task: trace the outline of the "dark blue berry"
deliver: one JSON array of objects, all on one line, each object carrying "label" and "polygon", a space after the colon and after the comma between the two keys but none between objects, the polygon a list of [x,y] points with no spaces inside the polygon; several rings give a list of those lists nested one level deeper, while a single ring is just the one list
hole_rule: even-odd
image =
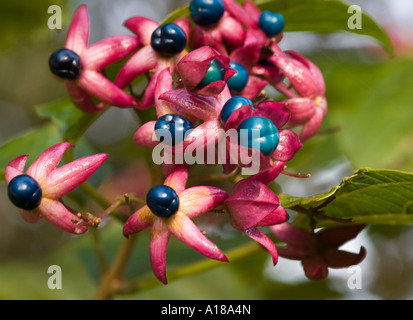
[{"label": "dark blue berry", "polygon": [[183,51],[185,47],[187,42],[187,38],[185,32],[177,25],[173,23],[167,23],[157,28],[152,34],[151,39],[151,45],[154,50],[161,55],[170,57],[175,55]]},{"label": "dark blue berry", "polygon": [[[265,155],[269,155],[275,150],[278,145],[279,141],[279,135],[277,127],[273,123],[272,121],[267,118],[261,117],[250,117],[242,122],[238,129],[240,144],[246,147],[250,148],[254,148],[259,150]],[[252,135],[253,130],[259,130],[259,135],[255,137]],[[246,130],[243,134],[242,130]]]},{"label": "dark blue berry", "polygon": [[224,78],[225,73],[225,69],[221,62],[217,59],[214,59],[209,62],[209,67],[204,77],[201,81],[197,86],[198,89],[200,89],[215,81],[223,80]]},{"label": "dark blue berry", "polygon": [[71,80],[76,79],[79,74],[81,68],[80,57],[74,52],[68,49],[59,49],[52,53],[49,59],[49,67],[52,73],[59,77],[63,79]]},{"label": "dark blue berry", "polygon": [[234,62],[230,62],[230,68],[238,72],[232,76],[227,82],[229,89],[238,92],[242,91],[245,87],[248,81],[249,76],[248,72],[244,66],[238,63]]},{"label": "dark blue berry", "polygon": [[190,3],[189,8],[192,20],[197,24],[202,26],[206,26],[214,24],[218,22],[224,14],[225,8],[224,4],[222,0],[192,0]]},{"label": "dark blue berry", "polygon": [[32,210],[38,207],[41,201],[42,197],[42,191],[39,185],[32,177],[28,175],[23,174],[15,177],[9,182],[8,187],[8,196],[12,203],[17,207],[26,210]]},{"label": "dark blue berry", "polygon": [[263,11],[259,19],[259,26],[262,31],[269,37],[273,37],[277,35],[283,31],[285,23],[283,16],[279,13],[272,13],[268,11]]},{"label": "dark blue berry", "polygon": [[190,132],[193,128],[192,124],[189,120],[182,116],[174,114],[167,114],[160,117],[157,121],[155,125],[155,134],[159,140],[159,141],[164,142],[169,145],[174,145],[180,143]]},{"label": "dark blue berry", "polygon": [[220,118],[223,124],[225,125],[225,124],[233,112],[237,110],[243,106],[249,104],[253,109],[254,107],[253,103],[250,99],[240,96],[235,96],[231,98],[224,104],[220,114]]},{"label": "dark blue berry", "polygon": [[159,217],[166,218],[170,217],[178,211],[179,207],[179,198],[177,194],[171,187],[164,185],[159,185],[150,189],[147,195],[146,201],[148,206],[152,213]]}]

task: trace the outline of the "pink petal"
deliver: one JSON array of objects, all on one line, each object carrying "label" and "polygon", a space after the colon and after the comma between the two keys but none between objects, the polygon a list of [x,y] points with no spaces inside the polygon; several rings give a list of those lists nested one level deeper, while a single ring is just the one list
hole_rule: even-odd
[{"label": "pink petal", "polygon": [[154,50],[149,46],[145,46],[138,51],[125,63],[117,76],[115,80],[115,84],[120,88],[124,88],[135,79],[139,75],[147,72],[155,67],[157,63],[158,56]]},{"label": "pink petal", "polygon": [[154,97],[157,115],[158,118],[166,114],[173,113],[177,113],[172,106],[172,104],[165,100],[159,99],[160,95],[168,91],[172,90],[172,85],[173,79],[169,68],[165,68],[159,73],[155,88]]},{"label": "pink petal", "polygon": [[[183,144],[185,152],[185,154],[192,154],[193,152],[202,148],[205,153],[209,150],[209,146],[214,146],[218,142],[219,138],[220,130],[221,126],[219,121],[206,121],[193,129],[184,140]],[[207,160],[208,154],[205,154]],[[209,162],[205,162],[209,164]]]},{"label": "pink petal", "polygon": [[187,39],[189,39],[190,38],[191,24],[189,20],[185,18],[179,18],[174,21],[174,23],[177,25],[183,30],[186,35]]},{"label": "pink petal", "polygon": [[170,235],[169,231],[162,220],[163,219],[156,219],[151,230],[151,238],[149,246],[150,257],[150,261],[153,271],[155,275],[162,283],[167,284],[166,271],[166,258],[167,246],[169,241]]},{"label": "pink petal", "polygon": [[130,54],[137,48],[139,43],[137,38],[133,36],[125,35],[118,35],[105,38],[107,39],[102,40],[97,43],[90,46],[85,50],[82,56],[82,65],[85,69],[89,69],[97,71],[101,71],[102,69],[116,61],[120,60],[124,58]]},{"label": "pink petal", "polygon": [[290,113],[284,105],[283,103],[278,102],[270,100],[266,100],[258,104],[254,112],[254,116],[259,116],[264,117],[270,119],[277,128],[283,127],[288,121],[290,117]]},{"label": "pink petal", "polygon": [[263,219],[257,224],[257,227],[264,227],[278,224],[283,223],[287,221],[289,217],[285,209],[280,205],[278,208],[273,211]]},{"label": "pink petal", "polygon": [[184,88],[169,91],[162,94],[159,98],[174,104],[178,106],[180,110],[181,110],[197,118],[202,120],[207,121],[211,119],[216,119],[218,115],[218,111],[221,107],[216,97],[210,96],[203,96],[199,95],[189,92]]},{"label": "pink petal", "polygon": [[305,97],[300,97],[296,98],[290,99],[283,101],[287,109],[290,110],[291,116],[289,122],[289,124],[293,126],[306,123],[315,113],[315,106],[314,99],[309,98]]},{"label": "pink petal", "polygon": [[233,0],[223,0],[225,7],[226,11],[227,11],[233,16],[239,20],[248,27],[251,28],[257,28],[257,21],[254,21],[253,18],[240,4]]},{"label": "pink petal", "polygon": [[40,155],[30,166],[27,171],[27,174],[31,176],[44,188],[43,185],[45,183],[45,179],[48,175],[50,173],[55,169],[61,160],[64,154],[68,148],[74,146],[67,142],[63,142],[55,145],[49,148]]},{"label": "pink petal", "polygon": [[153,224],[156,219],[154,218],[156,218],[150,210],[148,206],[145,205],[129,217],[123,227],[123,234],[126,238],[127,237],[132,234],[139,232],[149,227]]},{"label": "pink petal", "polygon": [[78,87],[76,83],[72,81],[66,81],[65,83],[67,90],[72,102],[79,108],[85,112],[90,113],[94,113],[102,111],[106,106],[104,103],[100,103],[96,105],[95,104],[90,97],[85,91]]},{"label": "pink petal", "polygon": [[245,87],[239,94],[239,95],[252,100],[258,96],[266,86],[267,85],[267,81],[251,74],[250,73],[248,80],[248,81]]},{"label": "pink petal", "polygon": [[261,172],[250,177],[251,178],[248,179],[257,181],[267,185],[276,179],[283,170],[284,170],[285,166],[285,162],[283,161],[275,161],[272,168],[263,172]]},{"label": "pink petal", "polygon": [[86,232],[88,227],[81,224],[76,224],[79,222],[79,218],[73,214],[59,201],[43,197],[38,209],[41,213],[43,218],[60,229],[74,234],[80,234]]},{"label": "pink petal", "polygon": [[65,48],[69,49],[75,52],[80,56],[86,48],[88,43],[89,33],[89,20],[88,9],[86,5],[81,5],[76,11],[72,19],[68,32],[65,44]]},{"label": "pink petal", "polygon": [[253,116],[254,112],[251,106],[252,105],[246,104],[233,112],[227,120],[225,124],[225,129],[226,131],[230,129],[238,129],[238,128],[243,121],[248,118]]},{"label": "pink petal", "polygon": [[295,51],[290,50],[285,52],[290,55],[290,56],[307,66],[307,67],[312,74],[314,78],[318,85],[318,94],[320,95],[324,95],[326,90],[325,83],[323,75],[319,69],[314,63],[297,52]]},{"label": "pink petal", "polygon": [[[256,6],[254,2],[247,0],[244,3],[244,8],[247,13],[248,11],[248,13],[252,20],[258,22],[261,15],[261,10]],[[258,23],[257,26],[255,27],[258,27]]]},{"label": "pink petal", "polygon": [[291,247],[312,247],[316,242],[313,234],[305,230],[297,228],[292,226],[288,223],[281,223],[283,224],[274,225],[269,227],[273,234],[280,240],[287,243]]},{"label": "pink petal", "polygon": [[22,216],[23,220],[29,223],[34,224],[38,223],[41,219],[42,217],[41,212],[38,207],[34,210],[27,211],[25,210],[20,210],[21,218]]},{"label": "pink petal", "polygon": [[208,211],[217,206],[221,204],[228,196],[227,192],[218,188],[214,187],[202,186],[194,187],[185,190],[179,195],[180,203],[179,211],[183,213],[190,218],[193,218]]},{"label": "pink petal", "polygon": [[174,189],[178,194],[184,191],[185,190],[185,186],[188,178],[188,169],[186,165],[180,165],[175,167],[171,174],[167,177],[164,183],[166,185]]},{"label": "pink petal", "polygon": [[15,177],[24,173],[24,170],[26,162],[28,158],[28,155],[23,155],[16,158],[10,162],[9,163],[5,170],[5,180],[7,184]]},{"label": "pink petal", "polygon": [[117,107],[126,108],[138,105],[137,101],[132,97],[101,74],[95,71],[88,70],[84,70],[81,75],[78,81],[80,87],[91,95],[100,100],[110,105],[117,106]]},{"label": "pink petal", "polygon": [[245,230],[258,225],[264,218],[270,214],[280,206],[279,199],[266,185],[250,179],[246,179],[237,183],[234,187],[231,195],[225,200],[225,204],[231,212],[231,223],[237,230]]},{"label": "pink petal", "polygon": [[156,121],[150,121],[140,126],[138,130],[135,132],[134,136],[134,140],[137,145],[143,147],[150,147],[152,148],[159,144],[159,142],[154,135]]},{"label": "pink petal", "polygon": [[260,244],[267,250],[268,250],[272,257],[273,263],[273,265],[276,265],[278,261],[278,253],[276,248],[274,244],[266,235],[256,228],[252,228],[245,230],[242,232]]},{"label": "pink petal", "polygon": [[317,82],[308,68],[304,64],[299,61],[292,58],[282,55],[273,55],[268,59],[273,63],[274,63],[289,80],[293,86],[301,96],[307,97],[311,97],[315,95],[319,95],[320,90]]},{"label": "pink petal", "polygon": [[241,23],[227,14],[228,13],[224,13],[223,17],[220,19],[219,23],[218,28],[222,36],[226,42],[230,47],[237,47],[242,45],[244,41],[246,32]]},{"label": "pink petal", "polygon": [[192,51],[183,57],[177,64],[177,70],[181,77],[185,87],[189,90],[193,89],[200,83],[207,72],[209,66],[209,62],[214,59],[218,57],[219,54],[209,46],[206,46],[199,48]]},{"label": "pink petal", "polygon": [[260,59],[261,53],[261,47],[259,46],[244,46],[236,48],[231,54],[230,57],[231,62],[232,61],[238,63],[244,66],[247,70],[251,70],[253,66],[257,64]]},{"label": "pink petal", "polygon": [[249,29],[247,30],[245,39],[244,44],[245,47],[257,47],[261,48],[261,47],[265,46],[268,41],[268,39],[266,35],[262,30],[255,28],[253,29]]},{"label": "pink petal", "polygon": [[334,268],[343,268],[358,264],[363,261],[367,253],[365,248],[361,246],[359,253],[353,253],[345,251],[339,250],[323,250],[322,256],[329,267]]},{"label": "pink petal", "polygon": [[306,123],[304,125],[300,133],[300,138],[302,142],[304,142],[316,134],[321,126],[323,120],[325,116],[325,110],[320,107],[315,108],[315,113],[311,119]]},{"label": "pink petal", "polygon": [[150,43],[152,34],[159,25],[157,22],[151,19],[145,17],[137,16],[138,17],[133,17],[126,20],[124,24],[124,25],[137,35],[141,44],[145,45],[149,45]]},{"label": "pink petal", "polygon": [[219,80],[211,83],[200,89],[193,90],[197,93],[195,94],[206,96],[216,96],[220,94],[224,89],[226,86],[226,81],[224,80]]},{"label": "pink petal", "polygon": [[49,197],[53,199],[57,199],[62,197],[73,190],[88,179],[103,163],[107,158],[108,154],[96,154],[75,160],[52,171],[46,176],[46,181],[41,184],[44,197]]},{"label": "pink petal", "polygon": [[305,274],[308,278],[314,280],[318,280],[327,278],[328,274],[328,269],[327,265],[321,257],[317,256],[311,256],[311,257],[303,259],[302,262]]},{"label": "pink petal", "polygon": [[215,259],[221,261],[228,261],[227,257],[220,251],[218,247],[204,236],[204,235],[192,221],[192,220],[183,214],[179,214],[179,211],[174,217],[172,221],[168,224],[168,228],[171,233],[178,239],[208,258]]},{"label": "pink petal", "polygon": [[278,161],[288,161],[292,159],[297,151],[302,147],[300,140],[297,135],[292,131],[288,129],[283,129],[279,131],[279,143],[275,151],[271,155],[272,158]]},{"label": "pink petal", "polygon": [[350,240],[355,238],[365,227],[365,225],[349,225],[349,226],[326,228],[316,233],[316,237],[320,244],[325,248],[337,248],[345,243]]}]

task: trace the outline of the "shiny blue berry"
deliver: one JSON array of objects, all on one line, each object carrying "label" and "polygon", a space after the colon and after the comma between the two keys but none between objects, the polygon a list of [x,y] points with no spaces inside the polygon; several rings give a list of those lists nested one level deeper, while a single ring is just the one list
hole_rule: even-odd
[{"label": "shiny blue berry", "polygon": [[52,53],[49,59],[49,67],[52,73],[59,77],[63,79],[71,80],[76,79],[79,74],[81,68],[80,57],[76,53],[71,50],[63,48],[64,49],[59,49]]},{"label": "shiny blue berry", "polygon": [[183,51],[185,47],[187,42],[187,38],[185,32],[177,25],[173,23],[167,23],[157,28],[151,35],[151,45],[154,50],[161,55],[170,57],[175,55]]},{"label": "shiny blue berry", "polygon": [[190,3],[189,8],[192,20],[197,24],[202,26],[206,26],[214,24],[218,22],[224,14],[225,8],[224,4],[222,0],[192,0]]},{"label": "shiny blue berry", "polygon": [[238,63],[234,62],[230,62],[230,68],[238,72],[232,76],[227,82],[229,89],[238,92],[242,91],[245,87],[248,81],[249,76],[248,72],[244,66]]},{"label": "shiny blue berry", "polygon": [[279,13],[274,13],[267,11],[263,11],[259,19],[259,26],[262,31],[269,37],[273,37],[277,35],[283,31],[285,25],[285,21],[283,16]]},{"label": "shiny blue berry", "polygon": [[201,81],[197,86],[198,89],[200,89],[215,81],[223,80],[224,78],[225,73],[225,69],[221,62],[217,59],[214,59],[209,62],[209,67],[204,77]]},{"label": "shiny blue berry", "polygon": [[237,110],[243,106],[249,104],[253,109],[254,107],[253,103],[250,99],[240,96],[235,96],[231,98],[224,104],[220,114],[220,118],[223,124],[225,125],[225,124],[233,112]]},{"label": "shiny blue berry", "polygon": [[9,182],[8,187],[8,196],[11,202],[17,207],[26,210],[32,210],[38,207],[41,201],[42,197],[42,191],[39,185],[32,177],[28,175],[23,174],[15,177]]},{"label": "shiny blue berry", "polygon": [[174,114],[167,114],[160,117],[157,121],[155,125],[155,134],[159,140],[159,141],[164,142],[169,145],[174,145],[180,143],[190,132],[193,128],[192,124],[189,120],[182,116]]},{"label": "shiny blue berry", "polygon": [[179,198],[177,194],[171,187],[164,185],[159,185],[150,189],[147,195],[146,201],[148,206],[152,213],[159,217],[166,218],[170,217],[178,211],[179,207]]},{"label": "shiny blue berry", "polygon": [[[243,121],[240,125],[238,129],[240,144],[246,147],[251,148],[259,149],[264,155],[268,155],[272,153],[277,147],[279,142],[279,135],[277,127],[273,123],[272,121],[267,118],[261,117],[250,117]],[[255,132],[253,136],[253,130],[259,130],[259,135],[255,138],[256,134]],[[242,130],[245,130],[243,134]]]}]

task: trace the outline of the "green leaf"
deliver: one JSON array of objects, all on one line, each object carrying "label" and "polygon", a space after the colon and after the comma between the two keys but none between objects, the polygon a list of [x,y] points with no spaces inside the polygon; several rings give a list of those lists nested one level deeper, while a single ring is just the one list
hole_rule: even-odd
[{"label": "green leaf", "polygon": [[[338,219],[350,219],[355,223],[384,224],[399,224],[401,225],[413,223],[413,173],[394,170],[375,170],[363,168],[359,170],[352,176],[344,179],[340,185],[333,188],[331,191],[306,198],[300,197],[294,197],[284,194],[279,195],[282,204],[286,208],[310,210],[325,204],[327,205],[321,209],[325,215]],[[324,220],[320,220],[321,224],[328,222]]]},{"label": "green leaf", "polygon": [[19,135],[11,139],[0,146],[0,167],[3,171],[10,161],[19,156],[25,154],[29,154],[28,164],[35,159],[45,150],[55,144],[61,142],[60,134],[57,127],[52,124],[34,128]]},{"label": "green leaf", "polygon": [[58,126],[63,141],[66,141],[74,143],[80,138],[90,125],[102,113],[96,114],[92,114],[86,113],[75,107],[69,99],[64,99],[55,101],[45,104],[36,106],[35,108],[38,115],[43,118],[50,119]]},{"label": "green leaf", "polygon": [[[256,0],[254,1],[262,11],[267,10],[274,12],[280,12],[284,17],[286,22],[285,27],[285,32],[306,31],[321,33],[331,33],[341,31],[345,31],[359,35],[369,36],[379,41],[387,51],[391,53],[393,49],[392,43],[389,37],[382,27],[377,24],[368,14],[363,11],[361,17],[362,25],[362,29],[349,29],[348,22],[353,13],[348,13],[348,9],[351,4],[342,1],[334,0]],[[174,11],[164,19],[163,23],[171,22],[180,17],[190,17],[188,5]],[[244,1],[237,1],[242,3]]]}]

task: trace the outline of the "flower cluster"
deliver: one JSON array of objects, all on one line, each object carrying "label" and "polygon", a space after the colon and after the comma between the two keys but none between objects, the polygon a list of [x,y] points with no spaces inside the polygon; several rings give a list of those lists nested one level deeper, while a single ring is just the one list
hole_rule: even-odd
[{"label": "flower cluster", "polygon": [[[165,179],[163,184],[152,186],[146,195],[146,204],[129,216],[123,227],[123,233],[126,237],[151,227],[150,260],[154,273],[161,282],[166,283],[166,249],[171,234],[206,257],[222,261],[229,261],[223,252],[199,230],[192,219],[215,208],[228,215],[230,224],[236,229],[256,241],[269,252],[275,265],[278,259],[277,249],[271,235],[281,235],[279,226],[287,225],[288,215],[277,196],[268,186],[284,171],[287,162],[299,151],[303,143],[316,134],[327,111],[323,76],[317,66],[297,52],[281,50],[279,44],[282,39],[285,22],[282,14],[260,10],[253,2],[246,0],[243,5],[233,0],[191,0],[188,15],[169,23],[160,24],[146,17],[137,16],[127,19],[124,24],[134,35],[112,36],[92,45],[88,45],[89,25],[88,9],[84,4],[77,9],[71,23],[64,48],[57,50],[50,56],[49,63],[52,73],[65,84],[73,104],[85,112],[100,112],[110,106],[134,109],[138,114],[151,107],[156,109],[156,118],[141,124],[133,138],[139,147],[153,148],[153,162],[161,166]],[[61,229],[74,233],[84,233],[91,222],[73,213],[61,202],[61,197],[87,179],[107,157],[101,154],[81,159],[56,169],[57,164],[69,144],[61,143],[47,150],[22,174],[27,155],[11,161],[6,171],[10,200],[21,209],[24,220],[35,222],[41,216]],[[210,186],[186,187],[190,169],[194,163],[217,167],[229,181],[234,181],[231,190]],[[324,276],[326,265],[323,260],[313,258],[310,272],[305,271],[311,278]],[[104,68],[120,60],[125,61],[114,78],[110,79],[104,74]],[[265,86],[271,86],[285,96],[287,100],[275,101],[265,96]],[[302,244],[307,236],[292,238],[284,227],[281,240]],[[142,87],[142,79],[148,79],[142,94],[137,95],[135,88],[138,84]],[[268,227],[274,234],[268,235],[258,228]],[[310,248],[304,259],[316,256]],[[354,261],[359,262],[364,256],[360,253]],[[321,271],[315,265],[322,262]],[[336,254],[328,257],[334,260]]]}]

